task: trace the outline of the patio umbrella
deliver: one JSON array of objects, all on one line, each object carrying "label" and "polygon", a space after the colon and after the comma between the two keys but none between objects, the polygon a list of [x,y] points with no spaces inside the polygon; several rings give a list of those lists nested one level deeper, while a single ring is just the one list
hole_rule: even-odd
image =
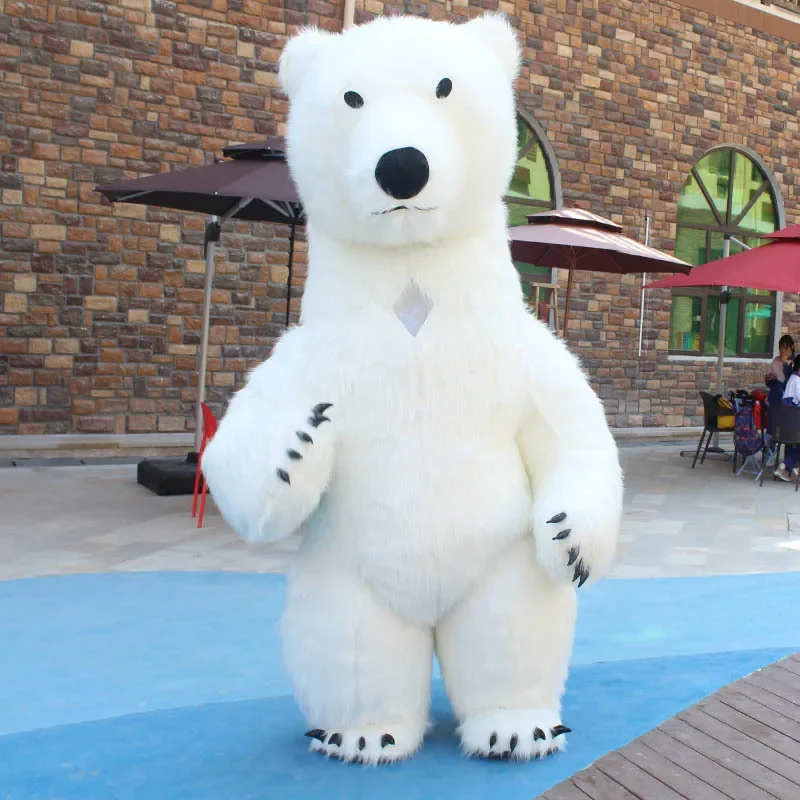
[{"label": "patio umbrella", "polygon": [[[760,237],[769,240],[767,244],[754,248],[746,248],[741,252],[729,257],[730,236],[725,237],[724,257],[693,268],[689,274],[672,276],[647,284],[644,289],[718,286],[725,290],[730,287],[756,289],[794,293],[800,292],[800,224]],[[725,352],[724,341],[726,322],[726,302],[720,302],[719,339],[717,358],[717,392],[721,394],[723,390],[723,376]]]},{"label": "patio umbrella", "polygon": [[713,286],[758,289],[791,293],[800,293],[800,224],[760,237],[769,240],[767,244],[740,252],[732,256],[724,257],[693,268],[688,274],[670,276],[646,285],[645,289]]},{"label": "patio umbrella", "polygon": [[569,269],[563,328],[565,339],[567,335],[573,276],[575,269],[622,274],[645,272],[689,272],[691,266],[680,260],[622,235],[622,226],[588,211],[579,208],[565,209],[561,208],[528,216],[528,225],[510,227],[509,232],[513,260],[542,267]]},{"label": "patio umbrella", "polygon": [[[290,225],[289,284],[287,288],[286,323],[288,327],[291,293],[292,267],[296,226],[305,223],[303,209],[286,162],[283,139],[271,139],[265,141],[226,147],[223,152],[230,160],[219,160],[212,164],[99,186],[95,189],[110,201],[141,204],[212,215],[212,219],[207,223],[204,237],[206,265],[194,451],[189,456],[188,463],[195,462],[202,435],[202,405],[205,391],[215,247],[220,237],[222,224],[230,219],[282,223]],[[159,494],[192,493],[193,484],[182,471],[174,480],[150,481],[147,485]]]}]

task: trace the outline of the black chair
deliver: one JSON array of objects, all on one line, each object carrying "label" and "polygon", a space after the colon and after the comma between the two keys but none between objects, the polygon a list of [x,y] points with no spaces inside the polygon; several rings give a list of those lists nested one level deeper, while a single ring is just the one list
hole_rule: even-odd
[{"label": "black chair", "polygon": [[[775,465],[781,464],[781,446],[785,449],[787,445],[800,445],[800,408],[788,405],[780,405],[769,408],[769,426],[772,430],[773,441],[777,447],[775,459]],[[800,470],[795,477],[795,492],[800,488]],[[759,485],[763,485],[764,473],[762,473]]]},{"label": "black chair", "polygon": [[[704,410],[704,426],[691,468],[694,468],[700,455],[701,449],[703,449],[702,457],[700,463],[704,463],[713,433],[732,431],[732,425],[723,428],[719,427],[721,419],[727,418],[733,421],[735,415],[734,408],[722,407],[714,396],[707,392],[699,392],[700,396],[703,402]],[[705,440],[705,449],[702,448]]]}]

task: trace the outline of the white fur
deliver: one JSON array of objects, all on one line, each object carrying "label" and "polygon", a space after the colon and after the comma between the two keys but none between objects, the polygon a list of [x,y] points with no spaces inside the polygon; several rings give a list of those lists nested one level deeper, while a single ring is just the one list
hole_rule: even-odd
[{"label": "white fur", "polygon": [[[554,752],[566,750],[565,733],[553,737],[553,730],[560,722],[559,716],[550,709],[522,708],[498,709],[478,714],[466,720],[459,728],[463,752],[467,755],[476,755],[522,761],[543,757]],[[545,735],[544,739],[534,737],[537,729]]]},{"label": "white fur", "polygon": [[[515,758],[531,758],[563,745],[564,737],[529,743],[526,730],[557,725],[574,628],[576,602],[568,551],[576,546],[594,579],[607,568],[614,550],[621,509],[622,483],[616,448],[599,401],[566,347],[527,312],[508,249],[503,193],[516,157],[512,83],[518,50],[509,27],[495,18],[459,26],[403,17],[379,20],[337,36],[300,35],[281,62],[281,78],[292,102],[288,132],[290,163],[309,215],[309,275],[303,301],[302,326],[289,331],[234,399],[202,461],[214,498],[228,521],[248,540],[276,539],[301,529],[303,542],[290,571],[283,634],[285,661],[309,727],[325,730],[324,745],[312,739],[311,749],[371,763],[408,756],[420,746],[427,721],[431,659],[435,647],[460,727],[464,751],[486,755],[491,734],[520,737]],[[423,150],[430,164],[430,181],[404,212],[373,214],[397,203],[377,185],[373,170],[383,152],[408,145]],[[432,311],[414,338],[392,310],[412,282],[429,299]],[[320,427],[304,427],[314,440],[294,462],[284,456],[315,403],[333,403]],[[436,84],[446,76],[454,83],[450,97],[435,98]],[[362,94],[364,106],[353,110],[341,99],[347,90]],[[380,748],[383,732],[395,737],[396,745]],[[275,476],[279,468],[290,474],[291,486]],[[554,542],[555,533],[570,528],[568,538]],[[563,525],[546,521],[565,511]],[[342,745],[328,743],[333,733],[341,733]]]}]

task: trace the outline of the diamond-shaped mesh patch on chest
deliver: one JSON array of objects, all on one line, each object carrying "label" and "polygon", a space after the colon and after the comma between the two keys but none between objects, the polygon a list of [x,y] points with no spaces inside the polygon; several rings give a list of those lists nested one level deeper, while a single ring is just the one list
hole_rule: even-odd
[{"label": "diamond-shaped mesh patch on chest", "polygon": [[412,280],[393,306],[396,315],[409,333],[415,337],[426,321],[432,308],[432,302]]}]

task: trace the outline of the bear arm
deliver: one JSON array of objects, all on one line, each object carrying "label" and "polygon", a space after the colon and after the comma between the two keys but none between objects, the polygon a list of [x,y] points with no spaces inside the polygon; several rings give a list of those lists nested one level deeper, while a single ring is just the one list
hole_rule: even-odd
[{"label": "bear arm", "polygon": [[291,536],[316,509],[331,479],[333,456],[331,422],[334,412],[306,378],[316,372],[287,341],[288,334],[275,349],[272,356],[252,372],[245,387],[234,396],[226,413],[202,457],[202,469],[220,513],[242,538],[250,542],[276,541]]},{"label": "bear arm", "polygon": [[572,580],[577,564],[571,557],[576,552],[587,573],[596,579],[607,571],[615,550],[622,510],[623,481],[616,444],[606,421],[603,407],[576,361],[561,343],[547,336],[551,340],[531,349],[536,357],[535,369],[529,372],[528,389],[529,408],[519,432],[519,449],[531,483],[533,498],[531,526],[540,562],[555,579]]}]

